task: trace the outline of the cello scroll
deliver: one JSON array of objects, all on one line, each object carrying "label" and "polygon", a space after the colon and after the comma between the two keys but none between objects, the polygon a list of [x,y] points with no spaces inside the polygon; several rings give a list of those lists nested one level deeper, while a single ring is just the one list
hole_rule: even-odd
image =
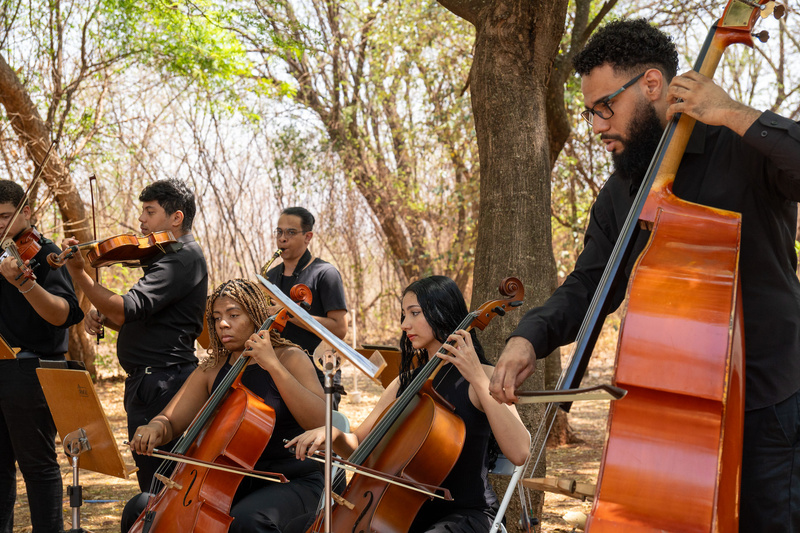
[{"label": "cello scroll", "polygon": [[502,280],[498,291],[507,298],[484,302],[475,312],[475,317],[470,325],[481,330],[485,328],[491,320],[497,316],[503,316],[508,309],[512,309],[522,305],[524,298],[524,286],[519,278],[509,277]]}]

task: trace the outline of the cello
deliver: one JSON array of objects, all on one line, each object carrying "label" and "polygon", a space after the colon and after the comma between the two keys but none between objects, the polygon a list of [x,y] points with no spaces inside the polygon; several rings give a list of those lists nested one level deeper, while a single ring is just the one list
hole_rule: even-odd
[{"label": "cello", "polygon": [[[600,469],[597,494],[586,526],[588,531],[737,531],[744,406],[744,341],[739,265],[741,218],[740,214],[684,201],[673,195],[672,185],[695,122],[690,116],[679,116],[669,124],[628,217],[578,338],[578,347],[559,387],[572,388],[580,381],[599,327],[592,316],[605,316],[605,305],[640,224],[651,230],[650,239],[634,267],[628,286],[628,304],[618,344],[614,383],[628,391],[628,396],[610,407],[607,438]],[[694,70],[710,79],[726,47],[737,42],[752,45],[751,31],[760,11],[763,17],[771,11],[769,2],[729,1],[720,20],[712,27]]]},{"label": "cello", "polygon": [[[453,409],[435,390],[433,379],[444,364],[442,359],[433,355],[420,369],[409,385],[382,414],[379,420],[350,456],[350,463],[404,479],[409,484],[439,485],[447,476],[459,458],[466,434],[465,424]],[[420,508],[430,495],[356,473],[331,511],[328,521],[321,511],[308,532],[333,531],[399,533],[408,531]],[[455,330],[484,329],[493,318],[521,305],[525,290],[517,278],[508,278],[501,283],[500,293],[507,298],[487,302],[466,316]]]},{"label": "cello", "polygon": [[[242,384],[242,375],[251,358],[245,350],[232,366],[173,449],[173,453],[188,459],[178,466],[168,480],[160,472],[155,476],[165,484],[162,490],[150,499],[145,509],[131,528],[131,532],[185,532],[226,533],[233,519],[229,514],[234,496],[245,474],[232,471],[252,470],[271,437],[275,422],[275,411]],[[265,321],[258,331],[281,330],[288,319],[287,309],[283,309]],[[291,297],[308,302],[312,296],[305,285],[296,285],[291,292]],[[227,468],[221,469],[213,468],[206,463],[216,463]],[[284,477],[278,482],[287,482]]]}]

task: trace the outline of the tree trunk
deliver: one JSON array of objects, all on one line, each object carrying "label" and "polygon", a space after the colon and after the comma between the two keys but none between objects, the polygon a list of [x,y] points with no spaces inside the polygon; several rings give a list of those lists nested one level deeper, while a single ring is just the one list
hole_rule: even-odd
[{"label": "tree trunk", "polygon": [[[512,276],[520,278],[526,286],[526,299],[521,312],[545,301],[556,287],[556,272],[551,241],[550,198],[550,158],[546,102],[548,82],[565,24],[567,1],[533,2],[526,0],[499,0],[490,2],[461,0],[438,0],[441,4],[476,27],[475,55],[470,76],[470,86],[480,159],[480,207],[472,299],[473,307],[497,295],[496,288],[503,277]],[[496,361],[508,336],[522,316],[516,313],[506,319],[499,319],[480,336],[488,355]],[[520,414],[527,427],[535,429],[545,410],[541,407],[520,408]],[[540,364],[536,373],[525,383],[525,388],[542,389],[544,384],[544,365]],[[515,530],[519,509],[515,498],[507,513],[510,530]],[[540,517],[543,499],[540,494],[532,503],[532,515]],[[540,462],[535,475],[544,475],[544,463]],[[496,486],[499,495],[505,487]]]},{"label": "tree trunk", "polygon": [[[0,55],[0,102],[4,107],[14,130],[38,171],[50,144],[51,134],[41,117],[29,94],[1,53]],[[83,203],[65,165],[57,153],[55,146],[41,175],[42,179],[52,193],[62,218],[66,234],[75,236],[82,241],[92,240]],[[92,371],[95,352],[93,347],[86,338],[82,324],[71,327],[68,358],[84,361]]]}]

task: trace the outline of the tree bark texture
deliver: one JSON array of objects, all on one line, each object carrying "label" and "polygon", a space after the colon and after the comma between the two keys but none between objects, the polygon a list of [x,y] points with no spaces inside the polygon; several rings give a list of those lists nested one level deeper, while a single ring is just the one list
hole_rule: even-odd
[{"label": "tree bark texture", "polygon": [[[0,102],[3,106],[14,130],[38,172],[50,144],[51,133],[41,117],[28,92],[2,54],[0,54]],[[63,220],[65,231],[68,235],[74,235],[81,241],[92,240],[84,206],[77,189],[70,177],[69,171],[54,148],[41,174],[41,178],[47,186],[52,194]],[[70,331],[69,359],[84,361],[91,374],[95,374],[93,362],[95,353],[93,345],[84,333],[82,323],[72,327]],[[85,311],[90,305],[82,294],[77,294],[82,307]]]},{"label": "tree bark texture", "polygon": [[[557,279],[551,241],[550,198],[550,179],[551,161],[547,114],[548,83],[564,29],[567,1],[532,2],[528,0],[466,1],[439,0],[440,4],[472,23],[476,29],[475,53],[470,78],[470,89],[480,157],[480,207],[472,299],[473,307],[488,299],[497,297],[497,286],[502,278],[515,275],[525,283],[526,295],[522,309],[503,319],[496,320],[480,337],[489,357],[496,361],[509,335],[527,309],[543,303],[555,289]],[[522,420],[534,435],[544,412],[543,408],[520,408]],[[544,384],[544,364],[539,364],[536,372],[523,387],[540,390]],[[520,512],[516,497],[507,513],[510,530],[514,530]],[[532,503],[532,515],[541,516],[542,498],[540,493]],[[544,475],[544,463],[540,462],[534,475]],[[500,495],[506,489],[501,485],[494,487]],[[534,443],[534,450],[544,443]]]}]

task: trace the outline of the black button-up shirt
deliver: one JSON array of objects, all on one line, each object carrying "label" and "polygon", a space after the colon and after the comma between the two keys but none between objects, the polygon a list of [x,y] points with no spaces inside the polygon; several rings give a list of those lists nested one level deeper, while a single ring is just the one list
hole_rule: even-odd
[{"label": "black button-up shirt", "polygon": [[178,251],[157,256],[149,265],[143,266],[144,274],[134,286],[123,296],[125,321],[119,332],[117,345],[118,357],[121,365],[129,374],[141,367],[161,367],[188,362],[197,362],[194,342],[201,332],[208,288],[207,266],[202,251],[190,233],[177,238],[183,245]]},{"label": "black button-up shirt", "polygon": [[[796,275],[797,255],[794,248],[797,218],[797,202],[800,198],[800,124],[766,111],[742,138],[727,128],[696,125],[674,183],[674,193],[684,200],[742,213],[742,232],[740,269],[745,327],[746,409],[750,410],[775,404],[800,389],[800,284]],[[637,191],[628,183],[613,173],[601,190],[592,209],[582,251],[573,271],[543,306],[529,310],[511,336],[522,336],[531,342],[538,357],[545,357],[557,347],[574,341]],[[625,283],[635,260],[644,248],[650,234],[641,231],[625,272]],[[612,297],[611,310],[616,309],[624,299],[626,288],[622,282]]]}]

